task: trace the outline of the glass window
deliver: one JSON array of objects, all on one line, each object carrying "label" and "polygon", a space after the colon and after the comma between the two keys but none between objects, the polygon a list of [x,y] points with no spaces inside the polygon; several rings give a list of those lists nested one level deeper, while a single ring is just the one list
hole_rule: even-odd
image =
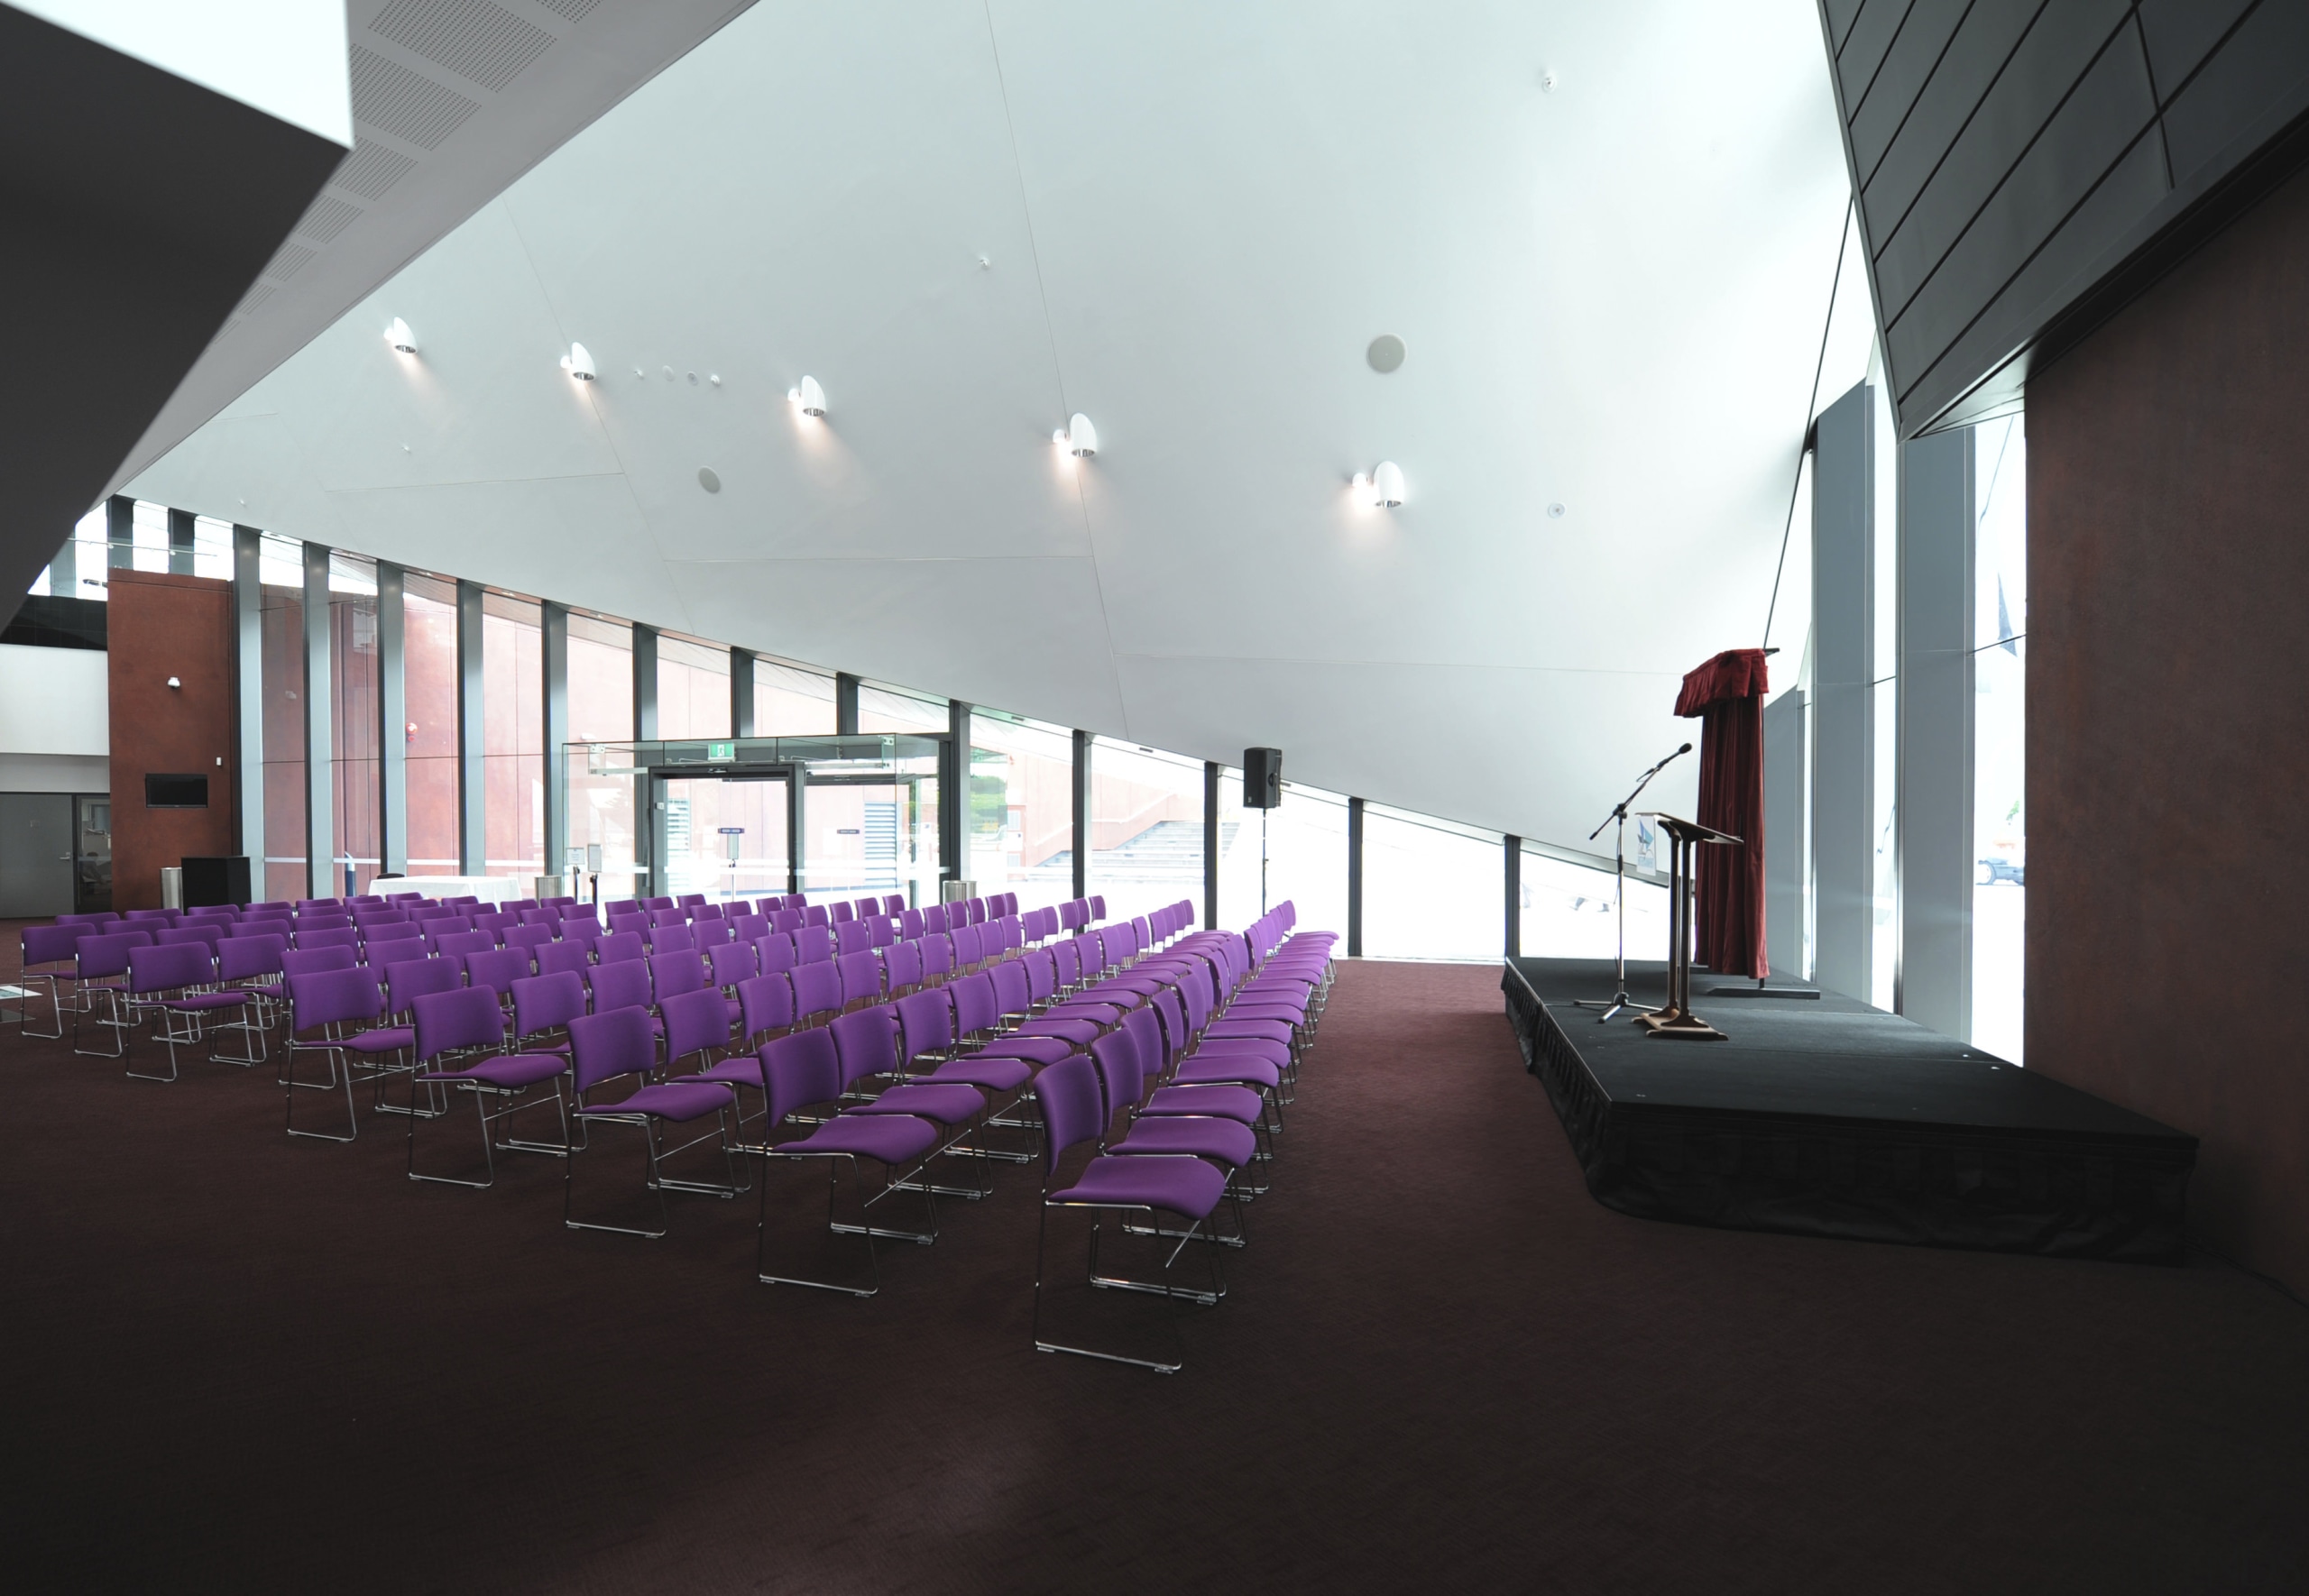
[{"label": "glass window", "polygon": [[833,734],[836,728],[833,676],[773,661],[755,660],[756,736],[769,737]]},{"label": "glass window", "polygon": [[1975,436],[1978,534],[1975,556],[1974,692],[1975,876],[1973,923],[1972,1043],[2013,1062],[2022,1062],[2025,928],[2024,697],[2027,632],[2025,418],[2015,417],[1982,425]]},{"label": "glass window", "polygon": [[983,894],[1015,890],[1022,910],[1058,903],[1072,897],[1072,737],[1067,729],[977,710],[972,713],[967,875]]},{"label": "glass window", "polygon": [[307,864],[306,791],[301,544],[268,535],[262,540],[261,610],[263,784],[263,893],[268,899],[292,899],[309,894]]},{"label": "glass window", "polygon": [[[568,692],[571,742],[585,750],[595,745],[629,742],[632,736],[632,643],[630,625],[574,613],[569,618]],[[584,752],[566,762],[569,844],[575,855],[593,844],[602,846],[604,890],[611,898],[630,895],[635,884],[633,779],[589,774],[590,757]]]},{"label": "glass window", "polygon": [[[1615,877],[1611,872],[1559,858],[1524,846],[1520,870],[1521,952],[1527,957],[1615,959],[1619,950],[1619,919],[1614,894]],[[1665,960],[1669,949],[1668,916],[1670,894],[1664,886],[1640,879],[1631,873],[1626,881],[1626,957],[1631,959]]]},{"label": "glass window", "polygon": [[[233,576],[233,528],[231,523],[207,517],[197,517],[195,520],[195,554],[194,574],[204,578],[230,581]],[[373,579],[370,588],[373,597]]]},{"label": "glass window", "polygon": [[106,505],[100,504],[76,522],[71,537],[74,552],[76,591],[69,595],[100,601],[108,599],[108,566]]},{"label": "glass window", "polygon": [[404,583],[406,793],[409,876],[460,874],[456,596],[455,583],[409,572]]},{"label": "glass window", "polygon": [[861,734],[879,732],[906,732],[943,736],[949,729],[949,704],[947,700],[928,698],[898,691],[861,684],[859,691],[859,730]]},{"label": "glass window", "polygon": [[1089,892],[1105,897],[1108,920],[1127,920],[1183,899],[1200,905],[1203,894],[1203,763],[1099,737],[1090,749]]},{"label": "glass window", "polygon": [[658,646],[658,734],[665,741],[689,738],[726,738],[731,736],[730,680],[731,663],[728,649],[661,633]]},{"label": "glass window", "polygon": [[132,565],[135,571],[165,573],[170,571],[170,540],[168,508],[164,505],[136,500],[133,510],[133,543]]},{"label": "glass window", "polygon": [[1221,770],[1219,786],[1220,868],[1219,913],[1220,929],[1241,930],[1270,907],[1290,901],[1295,908],[1298,929],[1329,931],[1344,938],[1347,928],[1348,848],[1348,803],[1345,796],[1285,781],[1280,807],[1268,811],[1245,810],[1241,803],[1241,771],[1228,767]]},{"label": "glass window", "polygon": [[335,812],[330,894],[347,891],[345,858],[352,860],[350,891],[367,892],[382,863],[380,698],[377,639],[378,604],[374,562],[358,556],[333,552],[330,571],[331,793]]},{"label": "glass window", "polygon": [[1500,958],[1504,943],[1504,861],[1501,836],[1366,803],[1363,825],[1363,953],[1375,958],[1491,960]]},{"label": "glass window", "polygon": [[533,876],[543,872],[544,784],[542,644],[540,605],[493,592],[484,594],[483,650],[483,688],[484,870],[491,875]]}]

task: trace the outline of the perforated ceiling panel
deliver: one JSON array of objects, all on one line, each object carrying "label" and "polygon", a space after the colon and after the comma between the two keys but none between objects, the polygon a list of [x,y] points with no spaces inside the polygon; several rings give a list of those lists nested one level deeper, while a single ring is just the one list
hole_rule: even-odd
[{"label": "perforated ceiling panel", "polygon": [[333,240],[354,219],[362,214],[360,207],[346,201],[324,194],[316,197],[294,231],[303,236],[324,243]]},{"label": "perforated ceiling panel", "polygon": [[412,159],[371,140],[360,140],[331,179],[333,186],[372,201],[379,199],[416,164]]},{"label": "perforated ceiling panel", "polygon": [[372,32],[492,92],[500,91],[554,42],[554,37],[487,0],[393,0],[372,24]]},{"label": "perforated ceiling panel", "polygon": [[479,108],[474,101],[450,88],[357,45],[351,50],[350,85],[354,120],[425,151],[434,151]]},{"label": "perforated ceiling panel", "polygon": [[574,22],[582,20],[598,5],[598,0],[537,0],[545,8]]}]

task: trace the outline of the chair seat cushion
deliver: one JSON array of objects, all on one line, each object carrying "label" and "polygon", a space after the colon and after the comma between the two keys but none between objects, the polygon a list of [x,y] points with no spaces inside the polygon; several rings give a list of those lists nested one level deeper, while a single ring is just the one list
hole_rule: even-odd
[{"label": "chair seat cushion", "polygon": [[1099,1019],[1070,1015],[1044,1017],[1027,1022],[1013,1036],[1053,1038],[1063,1040],[1076,1047],[1086,1047],[1097,1040],[1119,1017],[1118,1011],[1106,1011],[1115,1015],[1114,1019]]},{"label": "chair seat cushion", "polygon": [[243,1006],[248,1002],[248,995],[243,992],[195,993],[176,998],[164,1000],[162,1006],[179,1011],[204,1012]]},{"label": "chair seat cushion", "polygon": [[717,1083],[704,1083],[686,1078],[643,1087],[619,1103],[587,1106],[579,1111],[582,1115],[645,1114],[676,1122],[690,1121],[731,1106],[734,1101],[729,1087]]},{"label": "chair seat cushion", "polygon": [[1109,1149],[1114,1155],[1185,1154],[1211,1159],[1234,1169],[1249,1164],[1256,1151],[1256,1135],[1247,1125],[1233,1119],[1155,1116],[1135,1121],[1126,1139]]},{"label": "chair seat cushion", "polygon": [[565,1057],[547,1052],[494,1056],[462,1070],[432,1070],[417,1077],[420,1081],[474,1081],[509,1089],[532,1086],[568,1071],[569,1060]]},{"label": "chair seat cushion", "polygon": [[758,1057],[749,1053],[731,1057],[685,1078],[741,1085],[756,1090],[763,1089],[762,1066]]},{"label": "chair seat cushion", "polygon": [[1270,1087],[1279,1084],[1280,1071],[1273,1062],[1249,1056],[1197,1055],[1184,1061],[1172,1078],[1173,1085],[1236,1084]]},{"label": "chair seat cushion", "polygon": [[1051,1195],[1052,1204],[1082,1204],[1154,1207],[1197,1219],[1208,1215],[1224,1193],[1225,1177],[1200,1157],[1102,1157],[1091,1160],[1074,1186]]},{"label": "chair seat cushion", "polygon": [[1124,1010],[1136,1007],[1145,1000],[1145,995],[1120,984],[1118,979],[1103,980],[1069,1000],[1069,1004],[1087,1003],[1105,1004]]},{"label": "chair seat cushion", "polygon": [[1246,1087],[1231,1085],[1198,1085],[1183,1087],[1164,1087],[1154,1091],[1141,1113],[1156,1116],[1184,1114],[1218,1116],[1236,1120],[1248,1125],[1263,1118],[1264,1105],[1259,1093]]},{"label": "chair seat cushion", "polygon": [[982,1054],[944,1063],[923,1079],[931,1084],[955,1083],[998,1091],[1012,1091],[1033,1076],[1035,1067],[1024,1059],[1003,1056],[989,1057]]},{"label": "chair seat cushion", "polygon": [[1191,1057],[1231,1059],[1244,1058],[1261,1059],[1272,1063],[1280,1069],[1288,1067],[1291,1060],[1290,1050],[1287,1044],[1268,1039],[1252,1038],[1219,1037],[1204,1039]]},{"label": "chair seat cushion", "polygon": [[400,1050],[414,1046],[414,1032],[412,1027],[387,1027],[357,1033],[342,1045],[354,1051],[364,1053],[378,1053]]},{"label": "chair seat cushion", "polygon": [[940,1129],[926,1119],[899,1114],[861,1114],[844,1113],[800,1140],[777,1144],[773,1151],[787,1155],[842,1154],[870,1157],[887,1164],[902,1162],[925,1153],[936,1142]]},{"label": "chair seat cushion", "polygon": [[966,1083],[931,1081],[893,1086],[871,1102],[856,1106],[849,1112],[871,1114],[913,1114],[949,1126],[967,1123],[982,1112],[986,1103],[977,1088]]},{"label": "chair seat cushion", "polygon": [[1072,1055],[1079,1048],[1072,1042],[1058,1036],[1022,1036],[1015,1034],[991,1042],[973,1058],[1024,1059],[1037,1066],[1054,1063]]},{"label": "chair seat cushion", "polygon": [[1287,1043],[1292,1039],[1292,1028],[1288,1023],[1271,1020],[1234,1019],[1230,1015],[1213,1019],[1204,1032],[1210,1038],[1239,1037],[1260,1038]]}]

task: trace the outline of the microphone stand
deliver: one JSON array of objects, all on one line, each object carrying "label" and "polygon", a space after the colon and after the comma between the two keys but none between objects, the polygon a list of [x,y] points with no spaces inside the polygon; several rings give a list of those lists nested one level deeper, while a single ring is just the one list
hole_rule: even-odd
[{"label": "microphone stand", "polygon": [[1624,827],[1630,806],[1660,771],[1691,748],[1688,742],[1646,771],[1633,789],[1589,835],[1592,842],[1606,825],[1615,825],[1615,894],[1618,923],[1617,978],[1614,997],[1607,1004],[1600,1000],[1577,1000],[1572,1006],[1603,1008],[1598,1023],[1605,1023],[1618,1014],[1638,1006],[1628,993],[1625,966],[1624,927]]}]

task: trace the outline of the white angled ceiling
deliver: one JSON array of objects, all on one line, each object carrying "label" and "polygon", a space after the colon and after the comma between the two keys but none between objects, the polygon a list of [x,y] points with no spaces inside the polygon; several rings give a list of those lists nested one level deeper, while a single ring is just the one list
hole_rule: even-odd
[{"label": "white angled ceiling", "polygon": [[[533,170],[137,479],[137,496],[1207,758],[1275,744],[1292,779],[1574,847],[1642,769],[1697,729],[1670,716],[1678,678],[1716,650],[1762,642],[1845,213],[1847,184],[1811,1],[1089,6],[1048,0],[813,5],[763,1]],[[1384,458],[1402,465],[1409,500],[1386,512],[1356,506],[1348,480]],[[1077,409],[1096,422],[1101,453],[1078,468],[1049,439]],[[826,387],[826,421],[799,422],[784,396],[805,372]],[[1400,335],[1409,357],[1387,376],[1364,360],[1377,334]],[[601,381],[575,384],[557,363],[573,338],[592,351]],[[421,353],[397,357],[380,335],[396,315],[415,328]],[[1692,803],[1689,761],[1659,796]]]}]

